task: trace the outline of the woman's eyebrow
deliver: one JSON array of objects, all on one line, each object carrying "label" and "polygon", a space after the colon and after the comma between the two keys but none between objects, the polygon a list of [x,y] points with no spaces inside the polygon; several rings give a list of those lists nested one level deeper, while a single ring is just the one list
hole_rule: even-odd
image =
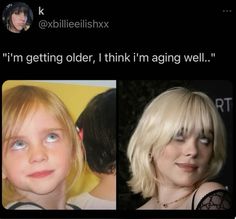
[{"label": "woman's eyebrow", "polygon": [[207,136],[211,135],[212,138],[214,136],[214,132],[212,130],[208,130],[206,133],[203,129],[200,134],[199,132],[199,136],[205,136],[209,135]]}]

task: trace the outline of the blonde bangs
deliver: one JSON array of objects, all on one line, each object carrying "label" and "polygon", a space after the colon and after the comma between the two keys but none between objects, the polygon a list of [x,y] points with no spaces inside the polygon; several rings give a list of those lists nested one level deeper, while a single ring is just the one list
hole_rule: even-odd
[{"label": "blonde bangs", "polygon": [[5,141],[1,143],[3,143],[16,134],[20,129],[25,119],[29,114],[32,111],[37,109],[38,104],[36,100],[33,96],[28,96],[27,99],[22,99],[20,95],[16,95],[12,98],[7,96],[7,92],[3,97],[2,120],[2,140]]},{"label": "blonde bangs", "polygon": [[200,134],[209,135],[209,133],[213,133],[213,125],[212,121],[211,108],[205,99],[200,96],[193,93],[189,93],[188,98],[184,98],[180,103],[179,101],[179,106],[176,107],[176,118],[179,118],[176,120],[176,124],[173,135],[176,135],[178,132],[182,130],[184,135],[189,135],[191,131],[193,131]]},{"label": "blonde bangs", "polygon": [[[200,94],[188,92],[180,89],[175,92],[170,92],[165,94],[165,99],[161,94],[162,99],[159,100],[156,104],[160,108],[156,112],[156,117],[158,117],[158,121],[155,122],[160,126],[158,132],[156,144],[160,146],[161,145],[163,146],[169,143],[173,136],[174,136],[182,130],[184,135],[188,135],[193,130],[197,133],[208,135],[214,131],[212,113],[213,113],[211,104],[209,106],[209,99],[202,96]],[[158,136],[162,136],[160,139]]]}]

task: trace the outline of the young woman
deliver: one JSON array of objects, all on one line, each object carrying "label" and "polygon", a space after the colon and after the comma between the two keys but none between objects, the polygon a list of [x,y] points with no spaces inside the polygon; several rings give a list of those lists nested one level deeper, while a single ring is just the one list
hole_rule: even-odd
[{"label": "young woman", "polygon": [[5,9],[3,13],[3,21],[5,24],[6,28],[10,31],[14,33],[20,33],[23,31],[24,31],[28,30],[32,22],[33,16],[33,14],[29,6],[22,2],[13,2],[15,3],[8,4]]},{"label": "young woman", "polygon": [[229,209],[231,205],[229,195],[224,186],[218,183],[209,180],[219,173],[226,157],[225,129],[219,114],[211,99],[205,94],[201,92],[193,92],[181,87],[168,90],[157,97],[147,106],[129,143],[127,153],[131,165],[132,179],[128,182],[135,194],[141,192],[144,198],[151,198],[148,202],[138,209],[187,209],[198,210],[205,209],[209,210],[216,209]]}]

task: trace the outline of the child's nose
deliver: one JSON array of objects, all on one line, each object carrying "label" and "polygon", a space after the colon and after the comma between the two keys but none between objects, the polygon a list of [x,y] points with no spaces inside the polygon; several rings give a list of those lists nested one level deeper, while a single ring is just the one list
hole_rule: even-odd
[{"label": "child's nose", "polygon": [[30,148],[29,162],[31,163],[40,162],[44,161],[48,159],[48,156],[46,150],[42,145],[37,145],[39,146],[34,146]]}]

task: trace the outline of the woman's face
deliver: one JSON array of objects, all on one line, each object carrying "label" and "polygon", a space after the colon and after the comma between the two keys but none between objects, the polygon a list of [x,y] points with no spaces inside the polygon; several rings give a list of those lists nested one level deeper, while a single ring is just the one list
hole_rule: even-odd
[{"label": "woman's face", "polygon": [[212,155],[213,147],[213,136],[211,133],[206,136],[202,133],[203,134],[195,133],[193,130],[188,136],[184,136],[181,132],[174,136],[170,142],[166,146],[160,154],[161,155],[154,154],[154,160],[156,168],[158,178],[160,179],[160,183],[179,186],[192,186],[202,178],[208,168],[208,165]]},{"label": "woman's face", "polygon": [[27,21],[27,16],[23,13],[25,12],[19,12],[15,11],[15,13],[14,11],[11,17],[10,26],[10,31],[17,33],[18,33],[24,28]]},{"label": "woman's face", "polygon": [[72,156],[72,144],[65,129],[64,128],[53,115],[53,113],[49,112],[43,106],[39,106],[36,111],[33,111],[28,114],[19,131],[9,138],[9,142],[7,145],[4,141],[3,160],[3,177],[8,179],[16,188],[19,193],[29,197],[34,194],[38,194],[42,195],[49,194],[53,192],[61,191],[65,184],[65,179],[70,171]]}]

